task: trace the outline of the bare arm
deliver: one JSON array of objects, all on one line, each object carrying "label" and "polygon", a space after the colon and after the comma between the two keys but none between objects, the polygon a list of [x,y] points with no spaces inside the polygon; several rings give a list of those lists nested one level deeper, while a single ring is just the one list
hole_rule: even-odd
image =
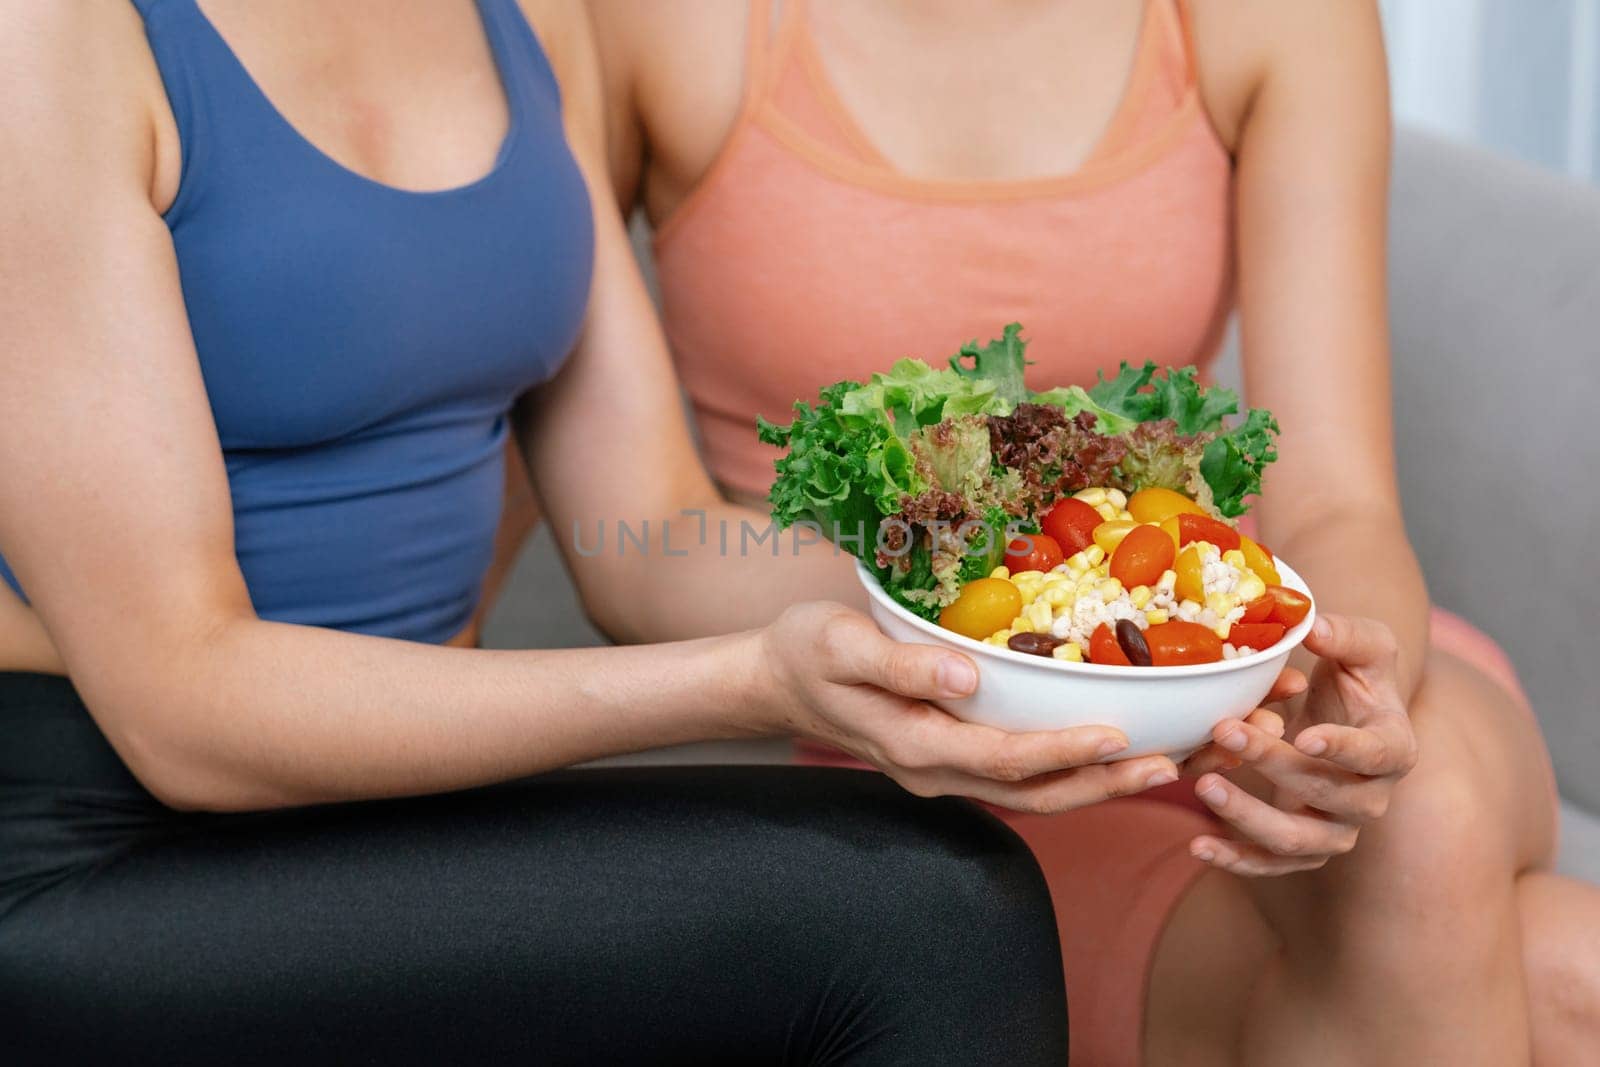
[{"label": "bare arm", "polygon": [[1400,647],[1400,690],[1408,697],[1416,688],[1427,646],[1427,593],[1403,525],[1394,468],[1385,279],[1385,242],[1390,139],[1386,71],[1376,4],[1343,0],[1317,0],[1292,6],[1249,1],[1236,6],[1255,23],[1256,36],[1271,43],[1240,121],[1237,180],[1241,304],[1245,376],[1251,402],[1272,409],[1283,425],[1279,462],[1272,468],[1261,506],[1264,539],[1304,574],[1326,610],[1383,621],[1394,631]]},{"label": "bare arm", "polygon": [[[1157,759],[1048,775],[1090,759],[1114,732],[1098,729],[1016,736],[956,722],[920,701],[970,692],[976,678],[965,656],[888,642],[861,616],[824,606],[793,610],[764,631],[668,646],[552,652],[496,652],[450,649],[265,621],[255,616],[234,555],[227,478],[185,315],[170,238],[151,202],[149,56],[130,8],[83,2],[45,6],[0,0],[0,95],[8,101],[0,120],[6,187],[0,199],[0,484],[0,542],[97,723],[136,776],[159,798],[181,808],[232,810],[443,790],[495,781],[608,753],[698,738],[781,731],[827,736],[922,792],[957,792],[1037,810],[1059,810],[1140,788]],[[597,484],[610,474],[572,448],[569,461]],[[634,459],[644,465],[654,454],[646,442]],[[558,487],[552,505],[571,512]]]},{"label": "bare arm", "polygon": [[[591,301],[580,345],[557,378],[532,396],[517,420],[525,458],[551,526],[590,614],[607,634],[623,641],[680,639],[765,624],[792,602],[822,598],[858,605],[866,602],[847,555],[826,544],[772,531],[767,514],[724,502],[706,474],[690,435],[667,345],[639,273],[619,215],[602,191],[608,188],[599,72],[583,22],[574,21],[572,43],[556,42],[570,114],[569,132],[575,154],[596,196],[596,261]],[[647,544],[642,548],[619,537],[619,521]],[[613,115],[611,129],[627,124]]]}]

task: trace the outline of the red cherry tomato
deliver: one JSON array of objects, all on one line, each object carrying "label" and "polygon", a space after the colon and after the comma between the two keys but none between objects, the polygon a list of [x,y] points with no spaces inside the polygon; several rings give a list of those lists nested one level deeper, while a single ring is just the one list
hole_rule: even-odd
[{"label": "red cherry tomato", "polygon": [[1303,621],[1311,609],[1312,603],[1309,597],[1295,590],[1279,585],[1269,585],[1265,594],[1273,600],[1273,607],[1269,616],[1270,621],[1280,623],[1287,627],[1292,627]]},{"label": "red cherry tomato", "polygon": [[1237,648],[1248,647],[1259,651],[1271,647],[1283,638],[1286,628],[1282,623],[1260,622],[1254,623],[1240,622],[1233,625],[1230,629],[1227,641]]},{"label": "red cherry tomato", "polygon": [[1046,572],[1061,564],[1064,558],[1062,548],[1054,538],[1047,534],[1027,534],[1009,543],[1004,563],[1013,574],[1028,571]]},{"label": "red cherry tomato", "polygon": [[1207,541],[1223,551],[1241,548],[1241,541],[1239,533],[1227,524],[1206,515],[1183,514],[1176,516],[1179,535],[1179,548],[1196,541]]},{"label": "red cherry tomato", "polygon": [[1104,520],[1096,510],[1080,500],[1069,496],[1057,501],[1040,521],[1043,532],[1053,538],[1065,555],[1072,555],[1084,550],[1094,543],[1093,532]]},{"label": "red cherry tomato", "polygon": [[1220,661],[1223,657],[1223,641],[1211,630],[1197,623],[1180,620],[1171,621],[1149,627],[1144,635],[1151,654],[1152,664],[1157,667],[1199,664]]},{"label": "red cherry tomato", "polygon": [[1090,636],[1090,662],[1094,664],[1107,665],[1128,666],[1132,665],[1113,632],[1107,624],[1101,623]]},{"label": "red cherry tomato", "polygon": [[1127,588],[1155,585],[1165,571],[1173,566],[1176,551],[1170,538],[1157,526],[1141,525],[1130,531],[1117,547],[1111,558],[1109,573]]},{"label": "red cherry tomato", "polygon": [[1263,623],[1268,621],[1275,602],[1269,595],[1263,594],[1262,596],[1247,604],[1241,622],[1248,624]]}]

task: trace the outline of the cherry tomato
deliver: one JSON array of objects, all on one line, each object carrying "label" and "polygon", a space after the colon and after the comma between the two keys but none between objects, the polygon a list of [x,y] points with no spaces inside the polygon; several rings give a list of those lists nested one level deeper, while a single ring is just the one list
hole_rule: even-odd
[{"label": "cherry tomato", "polygon": [[1211,630],[1201,624],[1180,620],[1173,620],[1149,627],[1144,634],[1155,667],[1198,664],[1218,661],[1223,658],[1223,641]]},{"label": "cherry tomato", "polygon": [[1111,520],[1103,522],[1095,528],[1093,540],[1109,557],[1120,544],[1123,538],[1139,524],[1129,520]]},{"label": "cherry tomato", "polygon": [[1124,537],[1111,557],[1109,568],[1110,575],[1120,581],[1125,588],[1154,585],[1174,562],[1175,550],[1170,540],[1160,529],[1150,526],[1136,526]]},{"label": "cherry tomato", "polygon": [[1281,576],[1275,566],[1274,558],[1265,548],[1248,537],[1241,536],[1239,547],[1244,555],[1248,567],[1269,586],[1282,584]]},{"label": "cherry tomato", "polygon": [[1237,648],[1248,647],[1258,651],[1271,647],[1281,640],[1287,629],[1282,623],[1266,622],[1253,623],[1239,622],[1231,626],[1227,640]]},{"label": "cherry tomato", "polygon": [[1274,602],[1269,595],[1263,594],[1262,596],[1247,604],[1241,622],[1248,624],[1264,623],[1269,619]]},{"label": "cherry tomato", "polygon": [[1090,662],[1094,664],[1107,665],[1128,666],[1132,665],[1112,630],[1107,624],[1102,623],[1092,633],[1090,639]]},{"label": "cherry tomato", "polygon": [[1040,521],[1043,532],[1053,538],[1065,555],[1072,555],[1085,549],[1094,543],[1094,530],[1105,520],[1096,510],[1082,501],[1071,497],[1066,497],[1057,501],[1044,515]]},{"label": "cherry tomato", "polygon": [[1180,601],[1187,600],[1204,602],[1203,569],[1198,547],[1191,545],[1182,550],[1177,556],[1175,567],[1177,578],[1174,590],[1175,597]]},{"label": "cherry tomato", "polygon": [[1028,534],[1013,541],[1008,546],[1004,562],[1012,573],[1031,571],[1047,572],[1061,563],[1064,557],[1060,546],[1054,538],[1047,534]]},{"label": "cherry tomato", "polygon": [[1143,523],[1159,523],[1172,516],[1184,513],[1204,515],[1204,510],[1192,500],[1183,494],[1173,490],[1156,487],[1149,487],[1135,492],[1128,500],[1127,509],[1136,521]]},{"label": "cherry tomato", "polygon": [[957,599],[940,612],[940,626],[976,640],[981,640],[1006,627],[1021,613],[1023,606],[1021,594],[1015,585],[1006,579],[984,578],[967,583],[962,589]]},{"label": "cherry tomato", "polygon": [[1242,539],[1238,532],[1226,524],[1207,515],[1198,515],[1185,513],[1178,516],[1178,522],[1180,546],[1197,541],[1203,541],[1213,544],[1222,552],[1240,548]]},{"label": "cherry tomato", "polygon": [[1281,585],[1268,585],[1267,594],[1273,601],[1273,608],[1269,616],[1270,620],[1282,624],[1286,627],[1293,627],[1302,621],[1310,611],[1312,602],[1306,595]]}]

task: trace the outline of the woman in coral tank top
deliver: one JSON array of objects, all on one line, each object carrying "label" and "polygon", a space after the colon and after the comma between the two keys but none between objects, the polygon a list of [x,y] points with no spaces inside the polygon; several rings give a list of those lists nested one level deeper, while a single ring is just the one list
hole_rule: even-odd
[{"label": "woman in coral tank top", "polygon": [[1265,538],[1295,564],[1342,620],[1311,645],[1323,656],[1307,693],[1288,704],[1289,736],[1274,736],[1267,717],[1219,731],[1245,768],[1177,784],[1182,796],[1126,798],[1063,814],[1007,816],[1040,857],[1057,897],[1073,1023],[1073,1063],[1420,1064],[1578,1062],[1600,1037],[1600,892],[1551,875],[1555,793],[1544,747],[1506,659],[1482,633],[1431,610],[1401,519],[1392,459],[1383,269],[1389,114],[1376,4],[1336,0],[1280,4],[1242,0],[1017,0],[981,5],[935,0],[592,1],[609,83],[612,167],[625,207],[641,206],[653,226],[664,318],[712,472],[730,497],[758,502],[771,480],[773,454],[751,430],[837,378],[860,378],[903,355],[938,361],[967,338],[987,339],[1013,319],[1028,325],[1031,387],[1089,382],[1124,359],[1211,367],[1224,321],[1238,307],[1250,401],[1276,411],[1286,429],[1260,516]]}]

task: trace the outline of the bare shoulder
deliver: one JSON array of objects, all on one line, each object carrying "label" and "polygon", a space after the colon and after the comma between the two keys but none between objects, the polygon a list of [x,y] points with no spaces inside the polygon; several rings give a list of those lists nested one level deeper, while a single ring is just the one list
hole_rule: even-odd
[{"label": "bare shoulder", "polygon": [[1325,95],[1346,91],[1352,100],[1380,98],[1387,104],[1387,82],[1380,16],[1376,0],[1190,0],[1201,91],[1212,122],[1230,149],[1237,148],[1248,118],[1264,91],[1288,88],[1294,96]]},{"label": "bare shoulder", "polygon": [[81,179],[103,188],[120,184],[152,196],[159,153],[157,114],[166,112],[164,91],[137,12],[131,3],[106,3],[101,0],[0,0],[0,100],[0,139],[10,157],[13,152],[35,164],[12,173],[64,192]]},{"label": "bare shoulder", "polygon": [[659,83],[678,73],[706,68],[706,61],[742,57],[749,3],[732,0],[587,0],[602,54],[624,64],[639,81]]},{"label": "bare shoulder", "polygon": [[618,189],[630,204],[640,193],[652,218],[660,222],[699,181],[725,142],[738,117],[744,89],[750,0],[589,0],[603,69],[612,135],[612,163]]}]

